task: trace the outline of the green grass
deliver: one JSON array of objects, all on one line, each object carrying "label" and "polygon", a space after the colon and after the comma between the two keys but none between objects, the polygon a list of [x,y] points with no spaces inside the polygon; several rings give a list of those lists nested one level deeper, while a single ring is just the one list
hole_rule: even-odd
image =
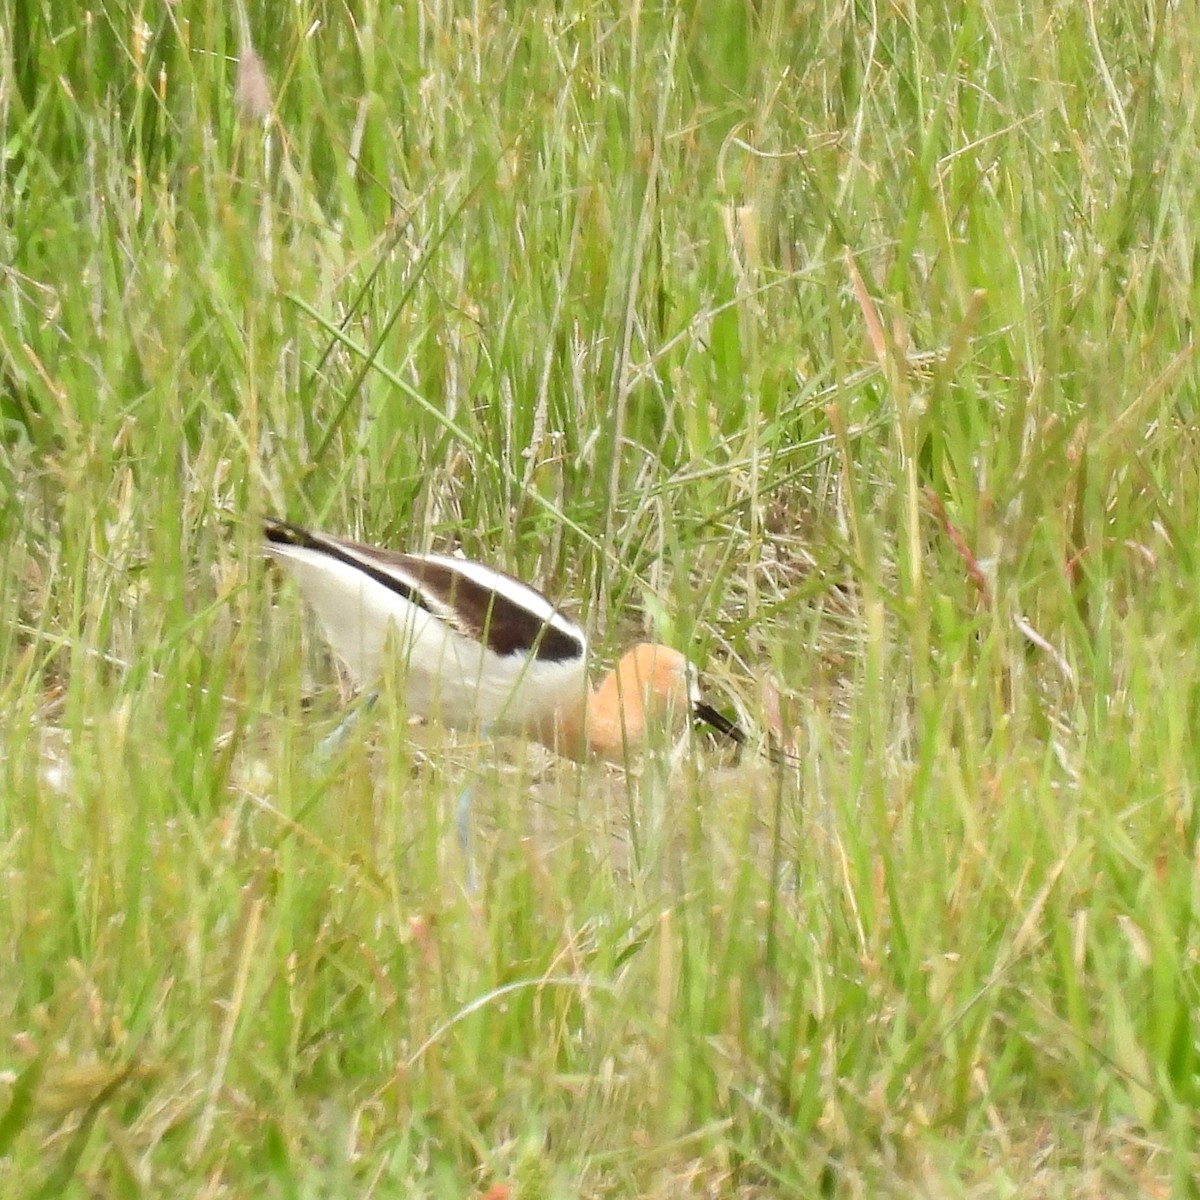
[{"label": "green grass", "polygon": [[[377,3],[226,6],[0,0],[0,605],[0,1191],[6,1196],[532,1197],[1137,1197],[1197,1194],[1200,703],[1200,393],[1195,362],[1200,20],[1187,4],[908,5],[709,1],[694,5]],[[403,724],[387,703],[334,765],[315,767],[310,752],[340,708],[336,674],[296,593],[262,562],[256,517],[267,511],[396,545],[463,549],[577,601],[602,663],[641,632],[681,645],[705,666],[718,699],[795,746],[795,771],[746,758],[625,778]],[[455,795],[476,779],[479,892],[467,897],[452,835]],[[236,69],[246,30],[260,59],[272,107]]]}]

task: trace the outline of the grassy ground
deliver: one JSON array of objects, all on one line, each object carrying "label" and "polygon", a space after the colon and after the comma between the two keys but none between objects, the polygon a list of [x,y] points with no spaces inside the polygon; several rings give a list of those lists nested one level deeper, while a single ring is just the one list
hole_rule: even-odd
[{"label": "grassy ground", "polygon": [[[0,417],[0,879],[0,1191],[6,1196],[1176,1197],[1196,1194],[1200,671],[1200,400],[1193,351],[1200,182],[1196,11],[1166,2],[911,4],[707,0],[695,6],[420,2],[227,6],[0,0]],[[269,511],[400,546],[462,548],[578,601],[601,661],[637,631],[684,646],[707,669],[717,700],[792,746],[797,769],[708,757],[668,780],[653,763],[636,779],[404,726],[387,705],[328,769],[309,753],[340,707],[336,674],[297,595],[261,562],[256,515]],[[480,891],[467,897],[451,833],[455,795],[476,779]]]}]

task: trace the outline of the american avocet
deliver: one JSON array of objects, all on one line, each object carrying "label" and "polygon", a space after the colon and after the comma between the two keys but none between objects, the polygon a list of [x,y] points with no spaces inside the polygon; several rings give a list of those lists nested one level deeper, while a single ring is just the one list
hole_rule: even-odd
[{"label": "american avocet", "polygon": [[700,698],[694,666],[679,650],[645,642],[633,647],[593,692],[587,683],[587,642],[584,632],[540,592],[509,575],[479,563],[438,554],[403,554],[268,518],[264,525],[269,553],[289,569],[317,615],[330,644],[359,685],[369,684],[381,675],[388,646],[405,659],[404,686],[409,712],[447,725],[527,736],[576,761],[591,754],[618,762],[639,749],[672,712],[685,712],[740,744],[746,739],[739,727]]}]

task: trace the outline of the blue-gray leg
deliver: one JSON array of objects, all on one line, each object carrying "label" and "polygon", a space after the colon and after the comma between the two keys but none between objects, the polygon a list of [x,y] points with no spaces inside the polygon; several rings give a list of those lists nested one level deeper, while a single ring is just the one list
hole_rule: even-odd
[{"label": "blue-gray leg", "polygon": [[373,690],[360,703],[351,708],[347,714],[331,733],[321,740],[316,751],[316,760],[323,764],[333,757],[341,748],[346,739],[361,718],[363,712],[371,710],[379,699],[379,693]]},{"label": "blue-gray leg", "polygon": [[[467,892],[474,892],[476,887],[474,866],[471,851],[471,808],[473,783],[468,783],[461,790],[457,799],[455,816],[456,834],[457,840],[464,859]],[[480,731],[481,741],[490,737],[490,728],[485,728]]]},{"label": "blue-gray leg", "polygon": [[455,819],[457,840],[464,860],[466,890],[470,893],[475,891],[476,885],[474,867],[471,852],[471,796],[473,784],[467,783],[458,794]]},{"label": "blue-gray leg", "polygon": [[[363,698],[362,702],[352,708],[330,734],[319,742],[315,755],[317,761],[323,765],[338,752],[361,718],[364,711],[370,711],[379,700],[379,692],[373,691]],[[464,859],[467,892],[474,892],[476,886],[473,860],[471,854],[471,805],[473,784],[469,783],[462,788],[457,799],[455,818],[457,841]],[[483,730],[480,738],[489,737],[489,730]]]}]

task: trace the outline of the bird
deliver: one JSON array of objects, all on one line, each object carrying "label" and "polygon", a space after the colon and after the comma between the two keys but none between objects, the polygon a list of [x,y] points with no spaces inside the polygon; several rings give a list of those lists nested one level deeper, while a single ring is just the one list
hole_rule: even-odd
[{"label": "bird", "polygon": [[695,666],[682,652],[663,644],[641,642],[631,648],[593,691],[588,684],[589,649],[584,631],[541,592],[513,576],[482,563],[446,555],[405,553],[373,546],[270,517],[263,521],[267,552],[291,574],[317,617],[331,647],[360,688],[370,685],[383,673],[389,652],[403,658],[403,690],[409,712],[450,727],[517,735],[543,744],[565,758],[578,761],[594,758],[628,764],[676,714],[685,714],[741,746],[747,739],[741,728],[701,698]]}]

